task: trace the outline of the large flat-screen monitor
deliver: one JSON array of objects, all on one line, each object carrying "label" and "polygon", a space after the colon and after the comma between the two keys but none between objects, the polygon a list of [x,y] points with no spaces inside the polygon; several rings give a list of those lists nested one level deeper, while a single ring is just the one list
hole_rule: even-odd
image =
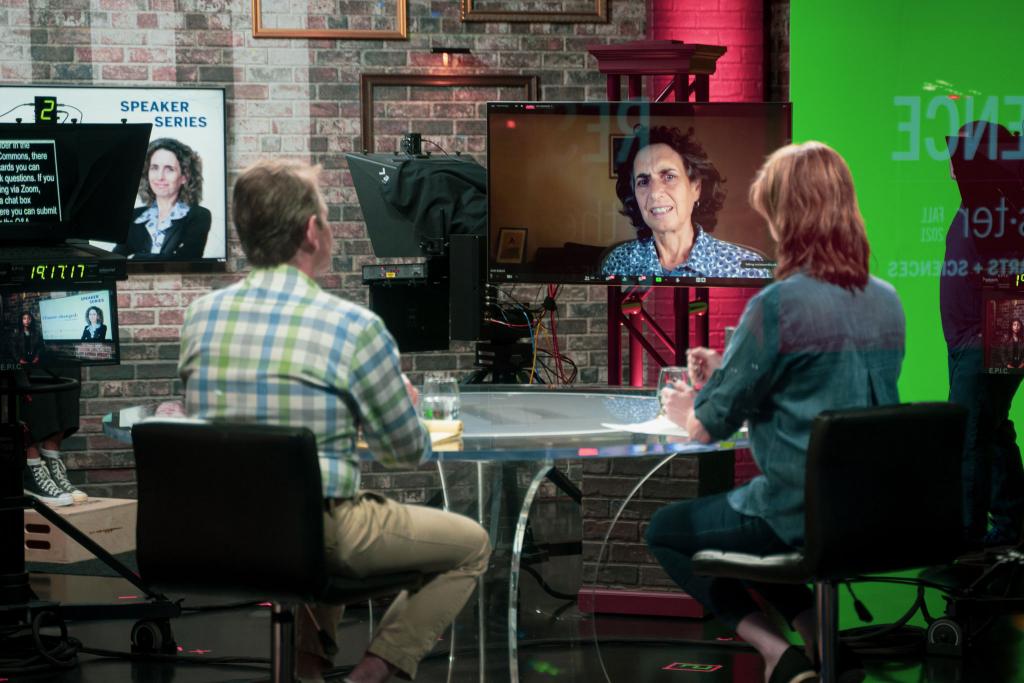
[{"label": "large flat-screen monitor", "polygon": [[5,292],[0,295],[0,322],[2,329],[0,340],[0,371],[17,369],[56,366],[117,364],[120,360],[115,290],[113,286],[81,285],[81,289],[62,291],[31,291]]},{"label": "large flat-screen monitor", "polygon": [[791,105],[784,103],[655,103],[627,101],[604,103],[488,103],[488,279],[492,282],[738,286],[760,286],[771,281],[776,248],[765,222],[750,206],[746,195],[757,171],[769,153],[791,141]]},{"label": "large flat-screen monitor", "polygon": [[0,123],[31,122],[38,119],[52,121],[56,129],[80,123],[150,123],[152,130],[146,157],[137,172],[137,196],[123,236],[116,241],[99,237],[92,244],[122,254],[135,261],[175,262],[226,261],[226,216],[225,94],[222,88],[119,88],[60,86],[48,85],[0,86]]}]

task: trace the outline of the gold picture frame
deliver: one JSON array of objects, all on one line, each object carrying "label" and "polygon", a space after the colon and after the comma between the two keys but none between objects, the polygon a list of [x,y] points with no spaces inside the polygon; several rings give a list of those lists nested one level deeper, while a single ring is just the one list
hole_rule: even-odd
[{"label": "gold picture frame", "polygon": [[609,23],[608,0],[592,0],[593,6],[593,12],[579,12],[560,10],[555,9],[550,11],[511,11],[504,9],[480,9],[480,0],[460,0],[460,17],[463,22],[493,22],[536,23],[540,22],[555,23]]},{"label": "gold picture frame", "polygon": [[501,264],[522,264],[525,255],[528,232],[527,228],[517,227],[503,227],[498,229],[498,244],[495,262]]},{"label": "gold picture frame", "polygon": [[389,0],[395,3],[395,30],[309,28],[269,28],[264,25],[260,0],[252,0],[253,27],[252,34],[254,38],[330,40],[406,40],[408,36],[408,0]]},{"label": "gold picture frame", "polygon": [[367,152],[375,152],[374,135],[374,90],[378,87],[406,86],[413,87],[519,87],[524,89],[524,100],[537,101],[540,86],[539,77],[535,75],[497,74],[436,75],[424,74],[361,74],[360,79],[361,105],[360,121],[362,136],[362,148]]}]

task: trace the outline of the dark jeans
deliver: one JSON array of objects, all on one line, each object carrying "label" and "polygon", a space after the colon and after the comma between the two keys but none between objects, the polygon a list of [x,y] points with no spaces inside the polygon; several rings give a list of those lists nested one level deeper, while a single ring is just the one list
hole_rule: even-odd
[{"label": "dark jeans", "polygon": [[756,583],[726,578],[695,576],[692,571],[691,557],[698,551],[709,549],[750,553],[761,555],[791,552],[793,548],[781,540],[763,519],[740,514],[731,508],[724,493],[671,504],[658,510],[654,515],[645,536],[649,549],[673,580],[733,630],[745,616],[761,610],[745,590],[751,587],[777,609],[789,623],[802,612],[813,607],[813,593],[806,585]]},{"label": "dark jeans", "polygon": [[1009,417],[1010,406],[1022,379],[1021,375],[1000,375],[983,373],[983,350],[950,348],[948,358],[950,392],[949,400],[964,407],[968,412],[963,458],[964,514],[965,533],[968,539],[979,539],[986,533],[989,514],[996,528],[1019,533],[1024,516],[1024,470],[1013,424]]}]

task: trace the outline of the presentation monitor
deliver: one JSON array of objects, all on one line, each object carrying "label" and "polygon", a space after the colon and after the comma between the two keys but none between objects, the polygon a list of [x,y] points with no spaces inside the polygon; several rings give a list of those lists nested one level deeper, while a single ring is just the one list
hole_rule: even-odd
[{"label": "presentation monitor", "polygon": [[0,244],[57,245],[70,238],[85,239],[114,239],[125,232],[124,225],[130,217],[138,183],[137,177],[130,169],[138,168],[144,159],[150,131],[149,124],[80,124],[74,125],[0,124]]},{"label": "presentation monitor", "polygon": [[453,234],[483,235],[486,230],[486,171],[470,155],[446,155],[440,156],[348,153],[346,157],[374,255],[379,258],[447,256],[449,236]]},{"label": "presentation monitor", "polygon": [[120,361],[115,288],[111,285],[107,287],[96,286],[68,291],[33,291],[5,292],[0,295],[0,322],[2,326],[2,343],[0,347],[0,371],[28,368],[40,368],[76,365],[93,365],[116,364]]},{"label": "presentation monitor", "polygon": [[[488,104],[488,280],[495,282],[678,286],[761,286],[771,281],[776,248],[765,221],[749,206],[747,194],[756,173],[769,153],[791,141],[791,105],[784,103],[656,103],[627,101],[596,103],[493,102]],[[671,247],[689,244],[689,257],[665,265],[662,260]],[[683,185],[672,170],[680,165],[696,176]]]},{"label": "presentation monitor", "polygon": [[[14,123],[21,118],[22,126],[41,119],[57,132],[83,124],[147,124],[152,129],[143,146],[142,158],[123,165],[119,170],[131,177],[132,194],[126,218],[108,216],[106,220],[73,237],[88,237],[95,246],[121,254],[134,261],[172,262],[176,263],[226,261],[226,198],[225,97],[223,88],[78,87],[43,84],[28,86],[0,86],[0,123]],[[116,141],[106,147],[117,148]]]},{"label": "presentation monitor", "polygon": [[[992,264],[979,275],[983,302],[983,330],[984,370],[990,374],[1024,375],[1024,275],[998,275],[999,266]],[[1024,270],[1019,260],[1014,260],[1012,265],[1014,269]]]}]

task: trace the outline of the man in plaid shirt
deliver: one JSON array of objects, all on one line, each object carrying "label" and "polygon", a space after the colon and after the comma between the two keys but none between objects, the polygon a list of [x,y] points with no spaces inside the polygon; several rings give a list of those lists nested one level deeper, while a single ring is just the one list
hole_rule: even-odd
[{"label": "man in plaid shirt", "polygon": [[[401,372],[397,346],[378,316],[360,306],[325,293],[313,279],[331,266],[333,239],[314,168],[293,162],[260,161],[238,178],[233,191],[234,222],[244,251],[254,269],[243,281],[199,298],[187,310],[182,331],[179,372],[185,384],[186,408],[189,416],[307,426],[316,434],[325,502],[325,544],[329,565],[340,574],[358,576],[414,570],[438,574],[415,594],[402,593],[391,605],[365,655],[346,680],[356,683],[384,681],[395,672],[414,678],[419,660],[425,656],[471,595],[477,578],[486,568],[491,548],[485,530],[466,517],[424,507],[404,505],[359,489],[360,473],[355,444],[360,430],[376,459],[388,466],[414,466],[431,455],[429,435],[415,414],[416,391]],[[317,626],[333,638],[343,608],[324,605],[305,612],[299,625],[298,675],[304,680],[317,680],[330,663],[314,632]]]}]

